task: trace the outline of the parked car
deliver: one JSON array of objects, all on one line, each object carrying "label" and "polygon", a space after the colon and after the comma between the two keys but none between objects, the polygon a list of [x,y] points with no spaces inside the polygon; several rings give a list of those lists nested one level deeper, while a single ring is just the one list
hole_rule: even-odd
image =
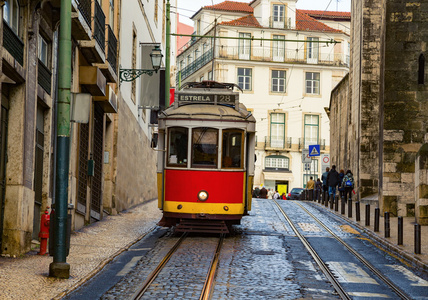
[{"label": "parked car", "polygon": [[301,188],[293,188],[288,194],[286,198],[288,200],[303,200],[304,194],[305,189]]}]

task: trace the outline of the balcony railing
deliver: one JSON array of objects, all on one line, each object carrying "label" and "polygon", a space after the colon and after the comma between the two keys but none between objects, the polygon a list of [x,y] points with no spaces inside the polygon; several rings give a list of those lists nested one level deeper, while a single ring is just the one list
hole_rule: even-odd
[{"label": "balcony railing", "polygon": [[38,60],[38,82],[41,87],[50,95],[51,93],[51,75],[52,75],[48,67],[46,67],[42,61]]},{"label": "balcony railing", "polygon": [[4,21],[3,22],[3,29],[4,27],[3,34],[3,44],[4,48],[8,51],[21,66],[23,66],[24,56],[24,44],[22,40],[15,33],[8,24]]},{"label": "balcony railing", "polygon": [[181,71],[181,79],[183,80],[190,76],[191,75],[211,61],[212,61],[212,55],[213,57],[212,48],[205,53],[199,57],[193,62],[187,66],[182,70]]},{"label": "balcony railing", "polygon": [[[293,50],[280,49],[272,51],[271,47],[261,47],[253,45],[251,48],[251,57],[247,57],[246,60],[250,59],[253,61],[276,62],[299,63],[305,64],[309,63],[313,63],[321,65],[333,65],[349,67],[349,59],[346,54],[338,53],[320,53],[318,58],[309,60],[307,58],[304,50],[299,51]],[[237,60],[241,59],[239,46],[230,46],[220,45],[218,48],[218,58],[224,59]]]},{"label": "balcony railing", "polygon": [[79,0],[77,1],[78,5],[78,8],[84,19],[89,27],[90,29],[91,27],[91,0]]},{"label": "balcony railing", "polygon": [[105,20],[106,18],[98,1],[94,1],[95,6],[94,13],[94,38],[97,42],[101,49],[104,54],[105,52]]},{"label": "balcony railing", "polygon": [[271,16],[269,19],[269,24],[270,28],[290,29],[293,28],[292,25],[291,18],[282,18],[284,19],[280,21],[274,19],[276,18]]},{"label": "balcony railing", "polygon": [[265,138],[265,150],[266,148],[277,149],[291,149],[292,147],[292,137],[288,137],[283,139],[275,139],[271,137],[267,136]]},{"label": "balcony railing", "polygon": [[108,53],[107,54],[107,61],[109,62],[115,73],[116,75],[117,73],[117,40],[110,26],[111,25],[107,25],[108,36],[107,49]]}]

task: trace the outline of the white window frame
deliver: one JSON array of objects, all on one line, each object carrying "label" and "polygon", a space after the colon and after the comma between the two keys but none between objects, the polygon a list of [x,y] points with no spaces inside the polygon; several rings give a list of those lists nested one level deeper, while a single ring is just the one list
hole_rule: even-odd
[{"label": "white window frame", "polygon": [[307,37],[307,63],[317,64],[318,63],[319,55],[319,42],[318,44],[319,38],[317,37]]},{"label": "white window frame", "polygon": [[4,15],[4,19],[6,22],[11,28],[13,32],[17,35],[19,35],[19,8],[18,1],[16,0],[9,0],[5,2]]},{"label": "white window frame", "polygon": [[237,82],[238,86],[240,86],[242,90],[247,91],[251,91],[252,89],[252,68],[237,68]]},{"label": "white window frame", "polygon": [[[239,55],[239,59],[249,60],[250,59],[251,45],[251,40],[249,40],[239,39],[238,42],[239,46],[238,47]],[[251,33],[239,32],[239,38],[251,38]]]},{"label": "white window frame", "polygon": [[284,62],[285,58],[285,37],[284,35],[273,35],[273,39],[277,39],[284,40],[284,41],[272,41],[272,51],[273,61],[278,62]]},{"label": "white window frame", "polygon": [[39,34],[38,39],[38,57],[41,62],[47,67],[48,67],[48,44],[46,40]]},{"label": "white window frame", "polygon": [[285,28],[285,5],[283,4],[273,4],[272,11],[272,27],[277,28]]},{"label": "white window frame", "polygon": [[307,94],[320,95],[320,72],[306,72],[305,75],[305,93]]},{"label": "white window frame", "polygon": [[285,125],[286,117],[285,113],[270,113],[270,146],[274,148],[284,148],[285,146]]},{"label": "white window frame", "polygon": [[286,93],[286,70],[271,70],[271,92],[276,93]]},{"label": "white window frame", "polygon": [[289,170],[289,158],[285,156],[280,158],[278,157],[273,157],[267,156],[265,159],[265,168],[285,169]]},{"label": "white window frame", "polygon": [[318,144],[319,140],[319,131],[320,117],[319,115],[311,114],[305,114],[304,117],[304,148],[307,149],[309,148],[309,145],[314,145]]}]

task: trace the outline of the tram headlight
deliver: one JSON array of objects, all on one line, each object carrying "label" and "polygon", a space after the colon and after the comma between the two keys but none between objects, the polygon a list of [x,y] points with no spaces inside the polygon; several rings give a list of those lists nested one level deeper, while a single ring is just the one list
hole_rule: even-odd
[{"label": "tram headlight", "polygon": [[208,192],[204,190],[202,190],[198,193],[198,197],[199,201],[206,201],[208,198]]}]

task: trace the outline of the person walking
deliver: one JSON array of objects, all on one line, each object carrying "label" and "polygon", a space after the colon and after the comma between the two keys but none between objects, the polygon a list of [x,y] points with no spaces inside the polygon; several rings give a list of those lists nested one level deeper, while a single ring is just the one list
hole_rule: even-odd
[{"label": "person walking", "polygon": [[273,199],[280,199],[280,195],[278,191],[276,191],[273,196]]},{"label": "person walking", "polygon": [[[345,190],[344,194],[345,198],[345,202],[346,204],[348,199],[352,199],[352,193],[354,189],[355,181],[354,183],[353,172],[352,174],[351,170],[347,170],[347,171],[342,181],[342,187],[343,185]],[[348,196],[349,194],[349,198]]]},{"label": "person walking", "polygon": [[311,202],[313,200],[313,196],[315,185],[315,181],[314,181],[312,176],[311,176],[309,181],[307,182],[306,189],[307,187],[309,197],[308,197]]},{"label": "person walking", "polygon": [[268,194],[268,199],[273,199],[274,191],[272,189],[268,189],[268,193],[267,196]]},{"label": "person walking", "polygon": [[317,178],[317,181],[315,183],[315,195],[316,199],[314,200],[318,200],[320,199],[321,191],[323,190],[323,186],[321,181],[320,178]]},{"label": "person walking", "polygon": [[322,194],[323,203],[327,198],[328,192],[327,177],[330,170],[330,168],[328,167],[326,167],[326,171],[323,173],[321,178],[323,187],[323,196]]},{"label": "person walking", "polygon": [[336,189],[340,182],[339,174],[336,170],[336,166],[334,165],[333,165],[327,176],[328,193],[331,200],[333,201],[336,193]]},{"label": "person walking", "polygon": [[263,186],[261,190],[260,191],[259,198],[266,199],[267,199],[267,195],[268,193],[267,189]]}]

